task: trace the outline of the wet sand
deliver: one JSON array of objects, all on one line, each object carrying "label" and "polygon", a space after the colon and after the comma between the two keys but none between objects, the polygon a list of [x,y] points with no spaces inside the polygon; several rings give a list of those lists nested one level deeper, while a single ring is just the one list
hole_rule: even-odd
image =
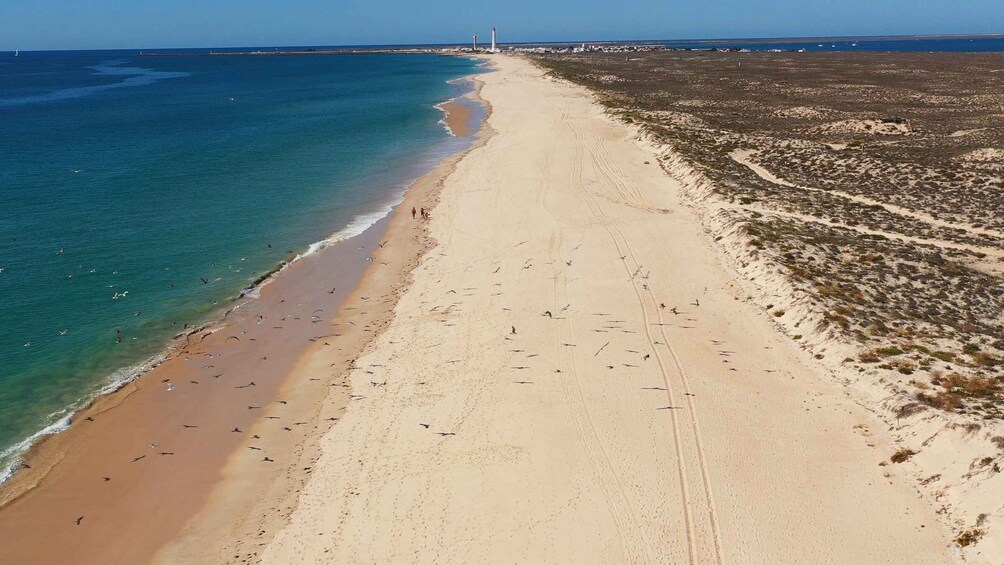
[{"label": "wet sand", "polygon": [[472,123],[474,115],[472,111],[470,99],[457,99],[438,106],[446,113],[443,121],[455,137],[465,137],[469,135],[476,124]]},{"label": "wet sand", "polygon": [[[259,297],[230,312],[213,332],[212,328],[189,335],[169,359],[118,391],[102,397],[77,415],[68,430],[36,445],[26,456],[27,466],[0,491],[0,544],[5,562],[143,563],[181,534],[195,536],[196,517],[212,521],[207,500],[225,501],[229,528],[234,527],[236,513],[288,490],[274,487],[281,476],[296,484],[298,470],[291,467],[307,452],[304,441],[332,424],[351,396],[342,384],[353,360],[391,316],[396,293],[429,243],[424,222],[410,218],[410,206],[430,207],[442,176],[459,157],[455,155],[414,184],[395,211],[363,234],[331,246],[286,268],[261,289]],[[302,363],[322,349],[333,350],[340,361],[319,369]],[[215,492],[224,477],[238,489]],[[170,551],[191,551],[182,538]]]},{"label": "wet sand", "polygon": [[[420,260],[435,244],[427,229],[428,223],[410,218],[410,207],[431,209],[437,204],[443,183],[463,157],[489,139],[490,131],[482,128],[469,149],[446,160],[410,187],[402,204],[395,209],[382,239],[393,243],[378,252],[377,261],[390,262],[391,266],[367,271],[363,281],[345,303],[342,315],[334,322],[360,331],[343,335],[334,347],[313,347],[300,358],[281,395],[290,404],[280,409],[314,414],[314,422],[292,441],[279,442],[275,447],[286,464],[280,467],[258,465],[257,453],[238,449],[222,471],[224,479],[215,485],[206,503],[172,542],[160,550],[154,560],[158,563],[212,563],[256,561],[261,550],[287,522],[321,455],[321,438],[340,420],[349,402],[366,400],[367,391],[350,394],[349,387],[353,375],[373,378],[368,381],[369,391],[377,391],[387,383],[376,377],[379,367],[356,363],[372,342],[391,322],[399,298],[408,286]],[[317,393],[304,383],[321,375],[330,375],[327,395]],[[250,433],[258,435],[279,423],[262,420]],[[467,96],[467,104],[480,103],[479,97],[474,93]]]}]

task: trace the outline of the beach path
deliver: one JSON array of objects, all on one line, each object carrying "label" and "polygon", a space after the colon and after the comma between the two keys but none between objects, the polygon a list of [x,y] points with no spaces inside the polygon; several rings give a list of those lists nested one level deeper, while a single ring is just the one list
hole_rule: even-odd
[{"label": "beach path", "polygon": [[750,304],[677,186],[627,127],[606,116],[585,90],[551,79],[523,58],[495,57],[496,70],[483,76],[482,97],[493,106],[487,125],[495,132],[485,145],[469,153],[446,180],[429,226],[439,245],[424,257],[388,328],[358,362],[352,378],[353,397],[343,418],[322,438],[322,454],[290,520],[262,553],[263,562],[586,563],[951,563],[950,535],[895,465],[879,466],[893,451],[881,424],[774,329],[769,314]]}]

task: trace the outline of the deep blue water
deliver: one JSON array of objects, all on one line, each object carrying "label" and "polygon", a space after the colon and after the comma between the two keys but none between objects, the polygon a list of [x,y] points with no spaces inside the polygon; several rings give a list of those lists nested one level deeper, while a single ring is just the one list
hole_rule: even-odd
[{"label": "deep blue water", "polygon": [[448,136],[435,105],[462,92],[447,81],[477,71],[473,60],[432,55],[378,55],[222,57],[192,55],[140,56],[137,51],[0,54],[0,476],[14,446],[59,419],[74,405],[160,350],[184,325],[205,322],[260,274],[351,225],[356,230],[383,214],[412,180],[466,142]]},{"label": "deep blue water", "polygon": [[925,38],[871,39],[867,38],[831,40],[822,39],[806,40],[740,40],[672,41],[665,43],[669,47],[683,49],[748,49],[754,51],[768,51],[772,50],[791,51],[804,50],[808,52],[831,51],[877,51],[902,52],[1004,52],[1004,37],[983,37],[981,38]]}]

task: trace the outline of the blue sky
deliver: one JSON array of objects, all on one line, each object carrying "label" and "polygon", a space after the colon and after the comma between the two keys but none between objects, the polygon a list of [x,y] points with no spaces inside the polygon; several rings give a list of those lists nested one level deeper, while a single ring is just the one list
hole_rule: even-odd
[{"label": "blue sky", "polygon": [[723,38],[907,34],[1004,33],[1004,0],[490,0],[275,0],[1,0],[0,5],[0,50],[309,45],[342,45],[465,42],[474,32],[487,39],[492,25],[498,26],[501,41]]}]

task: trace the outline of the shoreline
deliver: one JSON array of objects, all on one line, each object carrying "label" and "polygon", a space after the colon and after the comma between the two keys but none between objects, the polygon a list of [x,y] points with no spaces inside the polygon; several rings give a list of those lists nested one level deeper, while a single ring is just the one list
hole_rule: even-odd
[{"label": "shoreline", "polygon": [[[250,359],[251,352],[261,348],[253,334],[256,328],[262,329],[263,317],[270,320],[280,315],[277,309],[286,308],[283,293],[321,292],[306,289],[307,280],[324,266],[334,273],[338,290],[323,291],[324,308],[316,309],[309,317],[285,312],[283,325],[288,318],[311,323],[293,332],[316,343],[325,338],[312,328],[323,320],[319,312],[341,310],[377,266],[383,251],[377,248],[403,203],[408,202],[413,188],[438,169],[441,165],[409,184],[397,205],[391,204],[386,215],[359,233],[341,237],[359,218],[324,240],[315,243],[291,260],[282,262],[247,286],[213,320],[176,335],[161,353],[141,363],[135,375],[125,381],[108,385],[66,419],[70,421],[62,433],[42,435],[22,454],[23,468],[0,486],[0,523],[19,524],[17,528],[0,527],[9,541],[4,543],[8,556],[17,555],[16,548],[26,550],[25,557],[38,557],[30,550],[42,548],[42,543],[32,544],[32,535],[53,539],[51,527],[37,523],[34,528],[25,526],[33,519],[76,513],[66,507],[76,498],[117,496],[103,493],[119,483],[117,475],[80,488],[70,497],[51,496],[54,482],[80,481],[69,476],[101,467],[101,473],[113,474],[110,468],[130,465],[127,459],[110,467],[97,462],[87,453],[97,448],[109,452],[106,445],[124,437],[136,439],[139,429],[158,439],[149,443],[150,451],[134,447],[137,466],[154,457],[181,459],[161,436],[177,434],[150,433],[156,413],[166,418],[175,414],[163,414],[164,406],[155,406],[166,398],[179,397],[198,403],[185,388],[208,384],[210,379],[228,375],[208,375],[198,373],[215,372],[226,363],[256,381],[227,383],[237,389],[250,388],[254,404],[247,412],[258,412],[258,406],[276,400],[302,353],[291,353],[297,347],[283,345],[272,359],[280,362],[268,369],[283,377],[276,380],[275,374],[253,376],[255,367],[242,367],[236,350],[244,347],[243,359]],[[198,445],[193,456],[205,472],[214,465],[203,459],[219,460],[219,452],[207,458],[207,451],[232,451],[237,448],[229,435],[218,436],[209,441],[213,446]],[[257,418],[230,412],[238,430],[248,426]],[[123,430],[110,430],[104,422],[112,420],[129,421],[139,417]],[[212,360],[204,363],[202,372],[190,361],[198,355]],[[212,393],[215,401],[233,397],[233,391]],[[157,548],[147,540],[143,540],[148,555]],[[77,561],[81,553],[94,560],[97,553],[78,550]],[[193,424],[181,429],[193,431],[204,426]],[[190,416],[194,412],[188,405],[180,409]],[[346,263],[360,266],[344,273]],[[204,402],[197,410],[215,410]],[[145,410],[136,410],[137,405],[151,403]],[[457,158],[456,153],[445,157],[444,162]],[[205,491],[206,483],[202,479],[197,486]],[[143,480],[132,477],[131,482],[142,485]],[[69,554],[70,547],[57,548]]]},{"label": "shoreline", "polygon": [[469,154],[447,180],[429,226],[437,245],[422,258],[388,328],[361,357],[347,384],[357,397],[322,438],[305,484],[291,504],[279,507],[281,530],[232,558],[255,562],[764,562],[951,563],[950,533],[896,470],[878,466],[893,444],[880,420],[852,399],[750,302],[686,196],[686,188],[662,171],[655,151],[631,128],[609,116],[587,90],[553,78],[524,59],[504,56],[485,80],[482,96],[493,106],[488,126],[495,133],[482,150]]},{"label": "shoreline", "polygon": [[471,134],[472,124],[472,111],[464,101],[459,97],[437,105],[437,108],[444,112],[444,117],[440,122],[447,130],[452,137],[466,137]]},{"label": "shoreline", "polygon": [[[24,439],[0,452],[9,462],[0,461],[0,509],[19,495],[20,487],[9,487],[16,477],[33,468],[24,466],[25,460],[33,449],[68,430],[81,413],[91,408],[105,396],[114,394],[130,383],[142,377],[184,350],[192,336],[217,331],[224,327],[228,318],[257,297],[262,288],[270,284],[278,274],[296,263],[328,247],[362,235],[390,215],[401,202],[403,195],[418,178],[409,182],[403,189],[402,194],[381,205],[378,210],[358,213],[342,228],[319,240],[308,244],[303,251],[288,259],[284,259],[253,279],[222,305],[206,315],[203,321],[195,323],[170,337],[159,351],[133,364],[116,369],[103,378],[102,384],[59,411],[58,418]],[[452,138],[467,137],[470,131],[465,135],[456,135],[449,125],[457,120],[450,117],[450,109],[462,105],[453,103],[460,99],[467,99],[469,92],[433,105],[445,114],[440,124]],[[448,81],[454,83],[470,78],[465,76]],[[454,153],[448,153],[438,161],[450,158]],[[463,119],[470,119],[472,114],[467,114]],[[429,174],[430,170],[418,176]],[[360,230],[359,223],[365,224]]]},{"label": "shoreline", "polygon": [[[381,248],[374,259],[386,259],[399,265],[392,275],[369,268],[362,280],[345,302],[346,310],[371,307],[370,296],[380,294],[379,312],[363,319],[373,332],[334,351],[314,347],[302,354],[294,370],[287,376],[286,387],[294,391],[313,375],[335,367],[332,378],[336,388],[320,398],[306,396],[290,399],[290,405],[301,405],[315,424],[305,436],[284,447],[292,461],[280,468],[261,474],[254,458],[237,450],[221,472],[224,478],[217,483],[198,513],[192,516],[178,536],[158,551],[153,562],[167,564],[182,562],[223,562],[257,558],[259,548],[270,540],[288,518],[320,455],[320,440],[329,429],[337,424],[352,398],[347,389],[352,372],[370,370],[355,364],[394,318],[397,301],[409,285],[422,257],[436,245],[426,222],[421,222],[416,234],[407,228],[414,221],[408,217],[410,206],[433,209],[439,201],[439,192],[445,180],[465,156],[484,145],[492,134],[486,123],[492,109],[479,95],[481,83],[477,75],[470,75],[476,89],[459,97],[482,106],[484,111],[472,142],[465,150],[447,157],[433,170],[416,181],[405,194],[405,198],[387,219],[386,238],[390,242],[405,241],[405,246]],[[340,315],[334,323],[359,322],[364,313]],[[268,424],[262,420],[255,428],[264,429]],[[470,119],[472,115],[461,115],[460,120]]]}]

